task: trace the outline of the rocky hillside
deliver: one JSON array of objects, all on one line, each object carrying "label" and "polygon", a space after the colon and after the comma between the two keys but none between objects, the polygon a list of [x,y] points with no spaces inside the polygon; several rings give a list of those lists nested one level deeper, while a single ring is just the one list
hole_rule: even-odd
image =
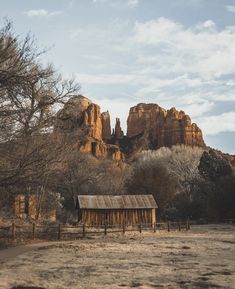
[{"label": "rocky hillside", "polygon": [[197,146],[204,147],[205,145],[201,131],[195,123],[192,123],[190,117],[182,111],[177,111],[174,107],[167,111],[156,104],[147,104],[141,103],[131,108],[130,109],[127,121],[127,135],[124,135],[119,118],[116,119],[115,129],[111,133],[110,116],[108,111],[101,113],[99,106],[87,98],[81,95],[75,96],[67,102],[61,110],[57,114],[57,118],[54,132],[68,134],[72,134],[77,142],[78,150],[90,153],[97,157],[101,156],[115,160],[122,160],[129,157],[142,150],[147,149],[156,149],[165,146],[169,147],[178,144],[184,144],[192,146]]}]

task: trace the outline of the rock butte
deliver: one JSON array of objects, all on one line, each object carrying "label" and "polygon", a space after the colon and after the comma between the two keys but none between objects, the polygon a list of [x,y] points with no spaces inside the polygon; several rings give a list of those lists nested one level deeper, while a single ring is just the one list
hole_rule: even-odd
[{"label": "rock butte", "polygon": [[111,133],[110,116],[108,111],[101,113],[99,106],[84,96],[79,95],[71,98],[57,114],[57,118],[55,126],[55,132],[72,134],[78,136],[76,140],[78,146],[78,150],[82,152],[91,153],[95,156],[109,158],[115,160],[122,160],[129,157],[142,150],[147,149],[157,149],[163,146],[169,147],[178,144],[183,144],[191,146],[196,146],[205,147],[202,132],[196,124],[191,122],[191,118],[182,111],[177,111],[174,107],[167,111],[156,104],[149,104],[141,103],[131,108],[130,109],[127,121],[127,135],[125,136],[121,128],[120,119],[116,117],[116,124],[113,133]]}]

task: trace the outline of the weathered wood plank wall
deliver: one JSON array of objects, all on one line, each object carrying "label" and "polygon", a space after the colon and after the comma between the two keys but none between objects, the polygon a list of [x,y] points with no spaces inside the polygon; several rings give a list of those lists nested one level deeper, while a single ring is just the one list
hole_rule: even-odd
[{"label": "weathered wood plank wall", "polygon": [[156,210],[154,209],[132,209],[118,210],[120,209],[112,210],[101,210],[81,209],[83,210],[78,210],[78,220],[85,224],[90,225],[104,225],[105,223],[111,225],[120,225],[124,223],[127,225],[134,225],[138,224],[143,223],[153,224],[156,220]]}]

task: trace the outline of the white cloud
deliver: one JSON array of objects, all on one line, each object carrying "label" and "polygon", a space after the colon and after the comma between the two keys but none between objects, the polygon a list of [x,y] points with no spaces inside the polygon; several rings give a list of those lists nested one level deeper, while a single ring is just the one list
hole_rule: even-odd
[{"label": "white cloud", "polygon": [[[140,102],[156,103],[167,109],[173,106],[184,111],[191,116],[193,121],[199,124],[206,135],[229,131],[233,130],[233,122],[227,121],[235,114],[221,114],[221,121],[219,116],[207,116],[222,110],[218,107],[222,104],[224,110],[235,110],[235,95],[233,90],[235,73],[235,27],[231,26],[219,29],[211,19],[197,23],[191,27],[187,27],[181,23],[165,18],[160,18],[154,20],[132,24],[130,20],[124,23],[124,19],[115,19],[111,21],[109,27],[105,28],[89,26],[72,30],[70,35],[71,39],[79,39],[79,47],[86,43],[85,49],[80,53],[86,60],[85,72],[77,74],[75,79],[89,91],[88,98],[94,93],[94,97],[104,110],[109,109],[113,116],[120,116],[123,125],[125,124],[129,107]],[[111,91],[110,95],[114,99],[97,99],[97,94],[105,96],[108,86]],[[122,101],[125,93],[126,100]]]},{"label": "white cloud", "polygon": [[225,8],[227,11],[231,12],[235,12],[235,5],[226,5]]},{"label": "white cloud", "polygon": [[86,84],[123,84],[131,82],[131,81],[138,82],[138,79],[139,81],[141,77],[137,75],[125,74],[94,74],[96,75],[88,74],[76,74],[76,78],[78,82]]},{"label": "white cloud", "polygon": [[142,77],[142,84],[145,86],[137,91],[139,95],[144,95],[149,92],[158,91],[163,88],[177,87],[181,86],[182,87],[191,87],[191,88],[200,86],[202,85],[202,81],[198,78],[190,78],[185,74],[186,75],[181,75],[174,78],[169,78],[171,77],[165,78],[156,78],[154,77],[150,78],[146,76],[147,77]]},{"label": "white cloud", "polygon": [[181,0],[179,1],[174,1],[174,5],[179,7],[183,7],[184,8],[188,6],[189,7],[198,8],[202,8],[204,5],[206,1],[207,0]]},{"label": "white cloud", "polygon": [[79,28],[75,28],[77,29],[72,29],[69,33],[69,38],[72,40],[76,40],[80,37],[78,36],[83,33],[83,30]]},{"label": "white cloud", "polygon": [[137,7],[139,3],[139,0],[127,0],[127,5],[132,8]]},{"label": "white cloud", "polygon": [[[143,65],[151,65],[151,57],[153,66],[158,67],[158,72],[166,75],[170,73],[181,74],[195,74],[201,78],[206,79],[210,79],[219,78],[224,75],[235,73],[235,26],[227,27],[220,31],[216,28],[215,24],[211,19],[188,28],[180,23],[162,17],[158,19],[145,22],[136,22],[134,29],[134,35],[131,39],[133,46],[137,45],[142,48],[143,53],[138,56]],[[149,55],[145,54],[146,47],[155,47],[156,52]],[[145,62],[145,56],[147,63]]]},{"label": "white cloud", "polygon": [[40,9],[36,10],[29,10],[24,13],[29,17],[50,17],[62,14],[64,12],[60,11],[56,11],[50,12],[44,9]]},{"label": "white cloud", "polygon": [[135,34],[133,38],[134,42],[139,43],[145,44],[146,45],[153,44],[157,44],[167,42],[165,43],[170,43],[170,40],[169,35],[174,35],[174,33],[179,33],[183,28],[182,24],[177,23],[165,18],[162,17],[156,20],[151,20],[143,23],[141,22],[136,22],[135,27]]},{"label": "white cloud", "polygon": [[216,29],[216,25],[214,21],[210,20],[208,20],[204,22],[200,22],[200,23],[196,25],[196,30],[197,28],[200,32],[200,30],[204,30],[207,29],[212,30]]},{"label": "white cloud", "polygon": [[199,96],[196,95],[191,95],[192,96],[193,96],[193,100],[191,103],[187,103],[187,98],[190,98],[190,94],[189,96],[188,96],[185,97],[186,100],[184,104],[183,99],[182,100],[180,104],[180,108],[186,112],[191,118],[195,119],[201,117],[204,113],[208,113],[215,106],[214,102],[204,99]]},{"label": "white cloud", "polygon": [[123,7],[132,8],[136,8],[138,6],[139,2],[139,0],[92,0],[93,3],[105,3],[112,7],[118,8]]},{"label": "white cloud", "polygon": [[92,0],[93,3],[107,3],[109,1],[107,0]]},{"label": "white cloud", "polygon": [[71,9],[72,7],[73,9],[74,3],[73,1],[69,1],[68,4],[68,6],[67,7]]},{"label": "white cloud", "polygon": [[[235,102],[235,96],[234,91],[230,88],[223,90],[225,91],[219,92],[219,86],[215,85],[215,86],[208,90],[208,92],[204,87],[203,93],[204,97],[209,100],[216,102]],[[234,110],[235,108],[235,103],[234,105]],[[227,85],[226,82],[225,85]],[[222,87],[223,89],[223,86]]]},{"label": "white cloud", "polygon": [[216,135],[222,132],[235,132],[235,112],[233,111],[229,112],[228,112],[218,115],[214,115],[202,118],[198,120],[200,126],[205,135]]},{"label": "white cloud", "polygon": [[231,80],[230,80],[225,84],[228,86],[235,86],[235,81]]}]

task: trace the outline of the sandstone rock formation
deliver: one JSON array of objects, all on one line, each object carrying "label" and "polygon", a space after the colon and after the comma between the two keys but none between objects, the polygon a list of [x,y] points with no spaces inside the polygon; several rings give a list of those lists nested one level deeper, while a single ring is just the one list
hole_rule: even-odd
[{"label": "sandstone rock formation", "polygon": [[83,96],[76,96],[71,98],[57,114],[57,119],[55,127],[55,130],[62,132],[73,132],[79,128],[85,130],[87,136],[92,137],[99,140],[102,140],[102,123],[100,111],[100,107],[87,98]]},{"label": "sandstone rock formation", "polygon": [[121,128],[120,119],[118,118],[116,118],[116,122],[115,126],[114,135],[115,140],[117,141],[123,138],[124,136],[124,134]]},{"label": "sandstone rock formation", "polygon": [[169,147],[178,144],[183,144],[193,146],[205,146],[201,131],[196,124],[192,123],[190,117],[182,111],[177,111],[174,107],[167,111],[156,104],[146,104],[142,103],[130,108],[127,124],[127,134],[125,137],[121,128],[120,119],[116,118],[115,129],[111,135],[110,115],[108,111],[101,114],[99,106],[82,95],[71,98],[57,114],[57,119],[55,127],[55,132],[73,135],[73,146],[77,147],[79,151],[90,153],[97,157],[103,157],[118,160],[124,159],[124,154],[128,157],[132,156],[137,152],[146,149],[156,149],[165,146]]},{"label": "sandstone rock formation", "polygon": [[110,115],[108,111],[107,112],[103,112],[101,115],[102,121],[102,137],[104,141],[109,141],[111,138],[111,130],[110,119]]},{"label": "sandstone rock formation", "polygon": [[87,98],[83,96],[79,95],[80,96],[75,96],[68,101],[61,110],[57,113],[57,117],[54,131],[56,133],[69,134],[74,137],[71,137],[73,147],[75,146],[74,141],[76,142],[76,146],[79,151],[86,153],[91,153],[97,157],[103,157],[115,160],[122,160],[124,157],[118,146],[106,143],[102,140],[105,140],[107,143],[111,137],[110,117],[108,112],[101,114],[100,111],[100,107],[96,104],[95,104]]},{"label": "sandstone rock formation", "polygon": [[95,141],[92,139],[86,139],[86,140],[82,142],[80,147],[79,150],[80,152],[87,153],[91,153],[95,156],[97,157],[101,157],[110,159],[115,160],[123,160],[124,158],[124,156],[119,147],[115,145],[107,144],[103,142]]},{"label": "sandstone rock formation", "polygon": [[205,145],[201,131],[196,124],[192,123],[190,117],[182,111],[177,111],[174,107],[167,111],[156,104],[147,104],[141,103],[131,108],[129,114],[127,122],[127,138],[129,138],[133,146],[133,150],[150,149],[156,149],[165,146],[169,147],[178,144],[183,144],[193,146],[199,146],[204,147]]}]

